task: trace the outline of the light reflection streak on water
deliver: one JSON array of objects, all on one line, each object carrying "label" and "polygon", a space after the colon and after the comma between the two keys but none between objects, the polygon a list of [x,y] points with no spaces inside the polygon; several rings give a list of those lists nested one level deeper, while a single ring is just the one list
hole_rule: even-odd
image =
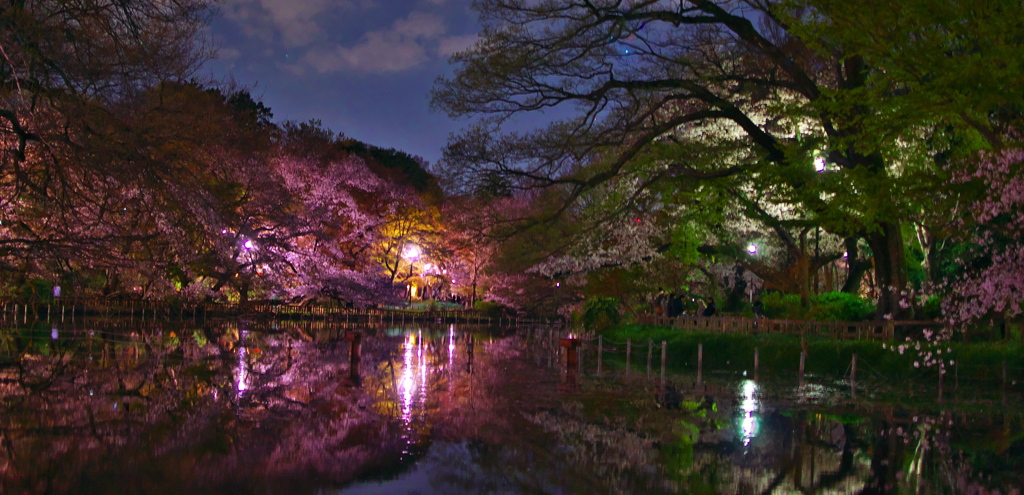
[{"label": "light reflection streak on water", "polygon": [[449,328],[448,347],[448,366],[450,370],[453,367],[454,363],[455,346],[454,341],[454,324],[451,324]]},{"label": "light reflection streak on water", "polygon": [[422,331],[418,331],[418,353],[420,377],[419,397],[421,410],[426,408],[427,390],[427,359],[424,358],[424,352],[425,344],[422,337]]},{"label": "light reflection streak on water", "polygon": [[404,345],[403,365],[399,385],[399,390],[401,397],[401,418],[403,422],[407,424],[411,422],[412,414],[412,402],[414,390],[416,385],[413,373],[414,349],[416,345],[416,336],[410,333],[406,338]]},{"label": "light reflection streak on water", "polygon": [[248,332],[243,330],[241,331],[236,352],[238,363],[238,369],[236,375],[236,380],[238,395],[241,396],[245,390],[249,389],[249,374],[247,369],[246,356],[246,350],[244,344],[245,338]]},{"label": "light reflection streak on water", "polygon": [[760,404],[756,397],[757,391],[757,385],[755,381],[751,380],[744,380],[740,386],[742,397],[740,408],[742,414],[741,427],[744,448],[748,446],[754,437],[758,435],[760,417],[755,413],[759,410]]}]

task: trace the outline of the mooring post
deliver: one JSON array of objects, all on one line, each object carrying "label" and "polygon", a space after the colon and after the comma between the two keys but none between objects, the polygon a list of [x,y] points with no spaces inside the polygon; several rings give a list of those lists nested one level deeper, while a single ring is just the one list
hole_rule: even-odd
[{"label": "mooring post", "polygon": [[629,376],[631,371],[631,340],[627,338],[626,345],[626,375]]},{"label": "mooring post", "polygon": [[703,346],[703,344],[699,342],[698,347],[698,360],[697,381],[698,386],[702,385]]},{"label": "mooring post", "polygon": [[666,374],[667,354],[667,341],[662,340],[661,359],[661,383],[664,388]]},{"label": "mooring post", "polygon": [[584,370],[585,345],[585,341],[581,340],[579,344],[578,355],[579,359],[577,370],[581,376]]},{"label": "mooring post", "polygon": [[566,363],[567,383],[571,386],[575,386],[577,370],[579,365],[578,350],[580,344],[579,340],[570,333],[569,337],[559,339],[559,346],[566,349]]},{"label": "mooring post", "polygon": [[653,343],[653,340],[649,340],[648,344],[647,363],[647,376],[649,380],[651,378],[652,370]]},{"label": "mooring post", "polygon": [[603,336],[598,335],[598,340],[597,363],[597,376],[600,377],[602,373],[603,349]]},{"label": "mooring post", "polygon": [[799,361],[799,380],[801,384],[803,384],[804,378],[805,364],[806,352],[801,349]]},{"label": "mooring post", "polygon": [[[851,379],[850,384],[852,397],[856,399],[856,382],[857,360],[857,354],[852,354],[851,371]],[[941,386],[941,372],[940,374],[940,388]]]},{"label": "mooring post", "polygon": [[350,342],[350,377],[354,382],[358,383],[360,379],[359,370],[359,366],[361,358],[361,343],[362,333],[355,331],[345,331],[345,340]]}]

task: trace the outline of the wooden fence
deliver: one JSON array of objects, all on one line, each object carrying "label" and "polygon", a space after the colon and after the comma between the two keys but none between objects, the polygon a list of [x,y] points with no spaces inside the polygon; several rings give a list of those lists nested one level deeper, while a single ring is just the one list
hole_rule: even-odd
[{"label": "wooden fence", "polygon": [[935,321],[880,321],[858,322],[787,320],[761,318],[757,319],[737,317],[710,317],[690,316],[666,317],[651,315],[644,315],[638,320],[642,323],[677,328],[682,330],[715,333],[742,333],[746,334],[769,333],[824,336],[839,339],[858,339],[891,340],[906,336],[917,336],[926,329],[934,331],[942,328],[942,323]]},{"label": "wooden fence", "polygon": [[496,325],[510,325],[544,323],[545,319],[507,315],[489,315],[479,311],[442,309],[414,310],[395,308],[355,308],[333,303],[291,304],[264,302],[253,302],[242,305],[238,304],[209,302],[195,303],[169,303],[160,301],[109,299],[70,299],[60,298],[48,303],[27,303],[15,300],[0,301],[0,317],[5,321],[19,321],[26,324],[31,321],[65,321],[83,316],[113,318],[128,318],[134,320],[198,320],[213,317],[240,317],[253,319],[312,320],[376,323],[421,322],[454,322]]}]

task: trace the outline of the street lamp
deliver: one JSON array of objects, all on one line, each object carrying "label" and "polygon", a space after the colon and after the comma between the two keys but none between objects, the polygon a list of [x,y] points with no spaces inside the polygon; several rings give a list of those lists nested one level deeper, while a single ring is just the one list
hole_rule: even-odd
[{"label": "street lamp", "polygon": [[752,243],[747,246],[747,252],[752,255],[757,253],[757,246]]}]

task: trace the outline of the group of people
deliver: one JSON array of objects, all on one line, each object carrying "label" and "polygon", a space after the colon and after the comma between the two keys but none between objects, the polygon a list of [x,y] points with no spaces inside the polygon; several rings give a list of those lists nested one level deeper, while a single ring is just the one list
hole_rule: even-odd
[{"label": "group of people", "polygon": [[[708,297],[702,311],[698,306],[691,311],[688,311],[682,295],[674,292],[668,293],[663,290],[660,290],[654,301],[654,311],[658,316],[677,317],[686,314],[699,314],[700,316],[707,317],[715,316],[718,312],[717,307],[713,298]],[[752,302],[752,309],[754,318],[765,318],[763,303],[759,299]],[[694,298],[690,301],[696,303],[697,299]]]},{"label": "group of people", "polygon": [[[662,316],[675,317],[690,313],[689,312],[684,301],[683,295],[674,292],[670,293],[661,290],[656,297],[654,306],[656,314]],[[693,314],[699,314],[706,317],[714,316],[718,311],[713,298],[708,298],[702,311],[699,307],[693,310]],[[696,298],[690,301],[696,303]]]}]

